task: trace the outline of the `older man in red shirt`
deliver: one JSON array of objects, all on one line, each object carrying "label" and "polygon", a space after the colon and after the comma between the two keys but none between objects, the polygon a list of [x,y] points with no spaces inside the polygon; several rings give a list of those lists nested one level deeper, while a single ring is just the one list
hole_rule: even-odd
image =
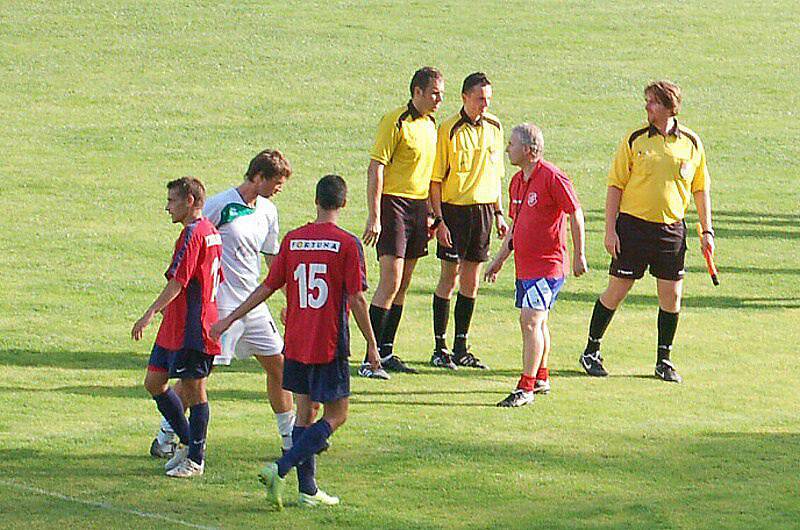
[{"label": "older man in red shirt", "polygon": [[504,240],[498,254],[487,268],[485,279],[493,283],[505,260],[514,252],[516,275],[516,307],[520,309],[520,322],[523,338],[523,371],[517,386],[498,406],[517,407],[532,403],[536,392],[547,393],[550,388],[547,362],[550,346],[550,335],[547,323],[549,313],[563,285],[569,266],[566,244],[566,218],[569,217],[573,244],[573,274],[577,277],[582,275],[587,269],[584,247],[584,216],[576,194],[569,179],[559,168],[543,159],[543,135],[538,127],[528,122],[514,128],[506,150],[511,163],[521,168],[512,178],[509,189],[510,199],[509,211],[514,223]]}]

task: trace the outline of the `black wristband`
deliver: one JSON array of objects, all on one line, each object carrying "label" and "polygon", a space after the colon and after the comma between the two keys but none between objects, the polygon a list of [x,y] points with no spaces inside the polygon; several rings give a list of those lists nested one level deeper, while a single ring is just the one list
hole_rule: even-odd
[{"label": "black wristband", "polygon": [[431,224],[429,228],[430,230],[434,230],[441,224],[443,220],[442,217],[436,216],[434,219],[433,223]]},{"label": "black wristband", "polygon": [[495,209],[493,213],[494,216],[504,216],[504,211],[503,213],[502,209]]},{"label": "black wristband", "polygon": [[703,235],[708,234],[712,236],[713,237],[715,237],[715,232],[711,229],[702,231],[702,232]]}]

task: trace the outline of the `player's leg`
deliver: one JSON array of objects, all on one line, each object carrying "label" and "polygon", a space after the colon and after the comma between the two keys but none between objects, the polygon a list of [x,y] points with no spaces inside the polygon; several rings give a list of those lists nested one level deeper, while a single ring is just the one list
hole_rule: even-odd
[{"label": "player's leg", "polygon": [[275,416],[278,432],[281,437],[283,450],[291,449],[292,442],[292,434],[295,423],[295,414],[293,410],[292,394],[282,388],[284,358],[282,354],[277,353],[272,355],[256,354],[255,357],[265,371],[267,383],[267,393],[271,408]]},{"label": "player's leg", "polygon": [[502,407],[517,407],[529,404],[534,401],[534,388],[536,379],[535,375],[541,362],[545,344],[542,325],[547,315],[546,311],[523,306],[520,310],[520,319],[519,319],[523,342],[522,347],[522,355],[523,367],[521,375],[516,387],[505,399],[497,404]]},{"label": "player's leg", "polygon": [[382,365],[386,370],[407,373],[417,373],[417,370],[407,366],[400,357],[394,354],[394,342],[402,315],[405,296],[411,281],[412,275],[416,265],[417,258],[402,260],[402,268],[400,282],[397,290],[393,297],[391,305],[386,315],[379,344]]},{"label": "player's leg", "polygon": [[600,350],[601,341],[611,321],[616,310],[625,298],[635,282],[635,279],[610,276],[607,287],[595,303],[591,317],[586,347],[580,359],[581,365],[589,375],[602,377],[609,375],[602,363],[603,359]]},{"label": "player's leg", "polygon": [[657,288],[659,303],[659,310],[657,323],[658,335],[657,358],[655,372],[656,376],[667,382],[681,382],[682,378],[677,372],[673,363],[670,358],[674,338],[677,328],[681,305],[682,287],[682,280],[675,281],[671,280],[657,279]]},{"label": "player's leg", "polygon": [[173,477],[184,478],[203,474],[205,449],[208,426],[210,419],[210,412],[206,390],[207,378],[213,367],[213,356],[192,350],[186,350],[179,353],[172,372],[181,374],[181,398],[189,410],[189,428],[190,434],[188,447],[185,453],[179,449],[176,454],[165,466],[168,476]]},{"label": "player's leg", "polygon": [[435,349],[430,361],[433,366],[455,369],[450,352],[447,347],[446,338],[450,307],[450,300],[455,289],[459,276],[459,262],[440,257],[440,274],[437,286],[433,295],[433,323],[435,342]]},{"label": "player's leg", "polygon": [[474,311],[483,262],[477,261],[464,260],[460,262],[459,275],[459,289],[454,311],[455,331],[455,338],[453,350],[453,361],[456,365],[481,369],[489,369],[482,362],[469,351],[467,341],[472,318]]},{"label": "player's leg", "polygon": [[551,388],[550,384],[548,363],[551,345],[551,340],[548,322],[549,318],[549,310],[542,324],[542,330],[544,345],[542,359],[536,374],[536,379],[533,392],[543,394],[548,394]]},{"label": "player's leg", "polygon": [[686,230],[683,221],[669,225],[659,226],[657,230],[657,248],[650,266],[650,273],[657,278],[657,288],[659,303],[658,326],[658,339],[657,360],[655,370],[655,375],[665,381],[681,383],[682,379],[676,370],[670,356],[673,342],[678,323],[678,319],[681,306],[682,282],[685,270],[684,266],[686,247]]},{"label": "player's leg", "polygon": [[183,403],[178,393],[168,385],[170,373],[170,368],[174,361],[175,352],[163,349],[158,346],[154,346],[149,362],[144,382],[144,386],[153,398],[159,411],[171,426],[173,432],[177,434],[181,443],[186,444],[189,440],[189,426],[185,416]]}]

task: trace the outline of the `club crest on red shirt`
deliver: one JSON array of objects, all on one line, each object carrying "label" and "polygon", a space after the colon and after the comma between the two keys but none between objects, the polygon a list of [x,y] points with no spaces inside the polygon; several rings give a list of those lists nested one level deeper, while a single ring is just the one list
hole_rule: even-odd
[{"label": "club crest on red shirt", "polygon": [[527,198],[527,202],[528,206],[535,206],[538,201],[538,196],[536,192],[530,192]]}]

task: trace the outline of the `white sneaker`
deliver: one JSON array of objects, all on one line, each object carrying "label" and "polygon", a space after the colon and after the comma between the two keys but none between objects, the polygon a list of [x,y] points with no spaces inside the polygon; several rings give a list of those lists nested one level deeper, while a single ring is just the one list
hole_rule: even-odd
[{"label": "white sneaker", "polygon": [[174,468],[166,472],[167,476],[175,478],[186,478],[203,475],[204,471],[204,462],[200,464],[195,463],[192,459],[186,458]]},{"label": "white sneaker", "polygon": [[169,471],[175,468],[179,465],[184,461],[188,459],[188,453],[189,449],[187,445],[179,444],[175,451],[173,456],[170,460],[166,462],[165,466],[165,470]]},{"label": "white sneaker", "polygon": [[535,383],[533,392],[540,394],[547,394],[550,392],[551,388],[550,382],[549,378],[545,380],[539,380],[537,379]]},{"label": "white sneaker", "polygon": [[319,488],[315,495],[310,495],[300,492],[298,503],[301,506],[313,507],[320,506],[331,506],[340,504],[339,498],[328,494],[320,489]]},{"label": "white sneaker", "polygon": [[213,365],[216,366],[230,366],[232,361],[232,357],[226,356],[219,354],[221,355],[218,355],[214,356]]},{"label": "white sneaker", "polygon": [[174,454],[176,448],[178,443],[173,442],[159,443],[158,438],[154,438],[151,444],[150,449],[150,453],[151,457],[167,459],[171,458]]},{"label": "white sneaker", "polygon": [[373,378],[378,379],[389,380],[390,376],[382,367],[377,370],[373,370],[369,363],[362,363],[359,368],[358,371],[359,376],[367,378]]}]

